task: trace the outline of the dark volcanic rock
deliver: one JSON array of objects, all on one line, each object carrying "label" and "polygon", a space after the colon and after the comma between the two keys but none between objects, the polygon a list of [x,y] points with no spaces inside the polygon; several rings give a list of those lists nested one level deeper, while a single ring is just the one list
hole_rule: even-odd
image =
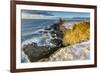
[{"label": "dark volcanic rock", "polygon": [[29,45],[25,48],[23,48],[24,53],[26,54],[31,62],[33,62],[37,61],[42,58],[46,55],[49,54],[49,50],[48,47],[44,47],[44,46],[39,47],[37,46],[38,47],[31,45]]},{"label": "dark volcanic rock", "polygon": [[56,49],[57,48],[63,47],[62,40],[58,39],[51,39],[51,43],[55,45]]},{"label": "dark volcanic rock", "polygon": [[56,34],[59,39],[63,39],[63,32],[61,31],[56,31]]},{"label": "dark volcanic rock", "polygon": [[58,23],[53,24],[51,27],[53,30],[59,30],[59,28],[60,24]]},{"label": "dark volcanic rock", "polygon": [[52,25],[51,26],[52,29],[58,31],[60,31],[60,27],[64,22],[64,20],[60,18],[58,23],[56,23]]},{"label": "dark volcanic rock", "polygon": [[28,45],[27,47],[23,48],[24,53],[26,54],[31,62],[35,62],[43,58],[47,58],[48,57],[58,49],[59,48],[53,48],[46,46],[38,46]]}]

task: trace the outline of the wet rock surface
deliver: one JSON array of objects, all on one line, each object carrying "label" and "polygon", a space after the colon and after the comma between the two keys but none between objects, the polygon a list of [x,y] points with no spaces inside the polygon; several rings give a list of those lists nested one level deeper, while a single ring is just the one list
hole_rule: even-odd
[{"label": "wet rock surface", "polygon": [[60,46],[57,46],[58,48],[45,46],[36,46],[35,44],[35,46],[32,44],[29,45],[23,48],[24,53],[28,56],[28,59],[32,62],[38,61],[39,60],[43,58],[47,58],[57,50],[58,50],[59,47]]}]

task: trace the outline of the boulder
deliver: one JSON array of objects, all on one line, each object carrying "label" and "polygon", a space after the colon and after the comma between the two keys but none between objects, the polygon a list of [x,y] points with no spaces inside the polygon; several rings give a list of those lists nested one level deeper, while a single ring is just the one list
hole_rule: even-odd
[{"label": "boulder", "polygon": [[23,48],[24,53],[26,54],[31,62],[33,62],[37,61],[42,58],[46,55],[49,54],[49,50],[48,47],[44,47],[44,46],[39,47],[37,46],[38,47],[35,46],[29,45],[25,48]]},{"label": "boulder", "polygon": [[89,41],[85,41],[80,43],[72,45],[66,47],[60,48],[47,58],[43,58],[38,61],[39,62],[51,62],[54,61],[52,62],[56,61],[54,62],[61,61],[69,61],[82,60],[86,60],[90,59],[90,48]]},{"label": "boulder", "polygon": [[57,50],[58,48],[46,46],[40,46],[28,45],[27,47],[23,48],[23,51],[27,56],[30,62],[36,62],[41,59],[43,58],[47,58]]}]

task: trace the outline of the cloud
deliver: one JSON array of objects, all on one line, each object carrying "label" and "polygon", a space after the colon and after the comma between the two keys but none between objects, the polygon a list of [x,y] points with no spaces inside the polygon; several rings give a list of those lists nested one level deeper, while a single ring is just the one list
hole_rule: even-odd
[{"label": "cloud", "polygon": [[53,14],[51,12],[47,11],[34,10],[22,10],[22,13],[33,14],[37,14],[49,16],[53,16]]},{"label": "cloud", "polygon": [[57,19],[59,17],[53,16],[49,16],[41,14],[35,14],[25,13],[23,12],[21,16],[22,19]]}]

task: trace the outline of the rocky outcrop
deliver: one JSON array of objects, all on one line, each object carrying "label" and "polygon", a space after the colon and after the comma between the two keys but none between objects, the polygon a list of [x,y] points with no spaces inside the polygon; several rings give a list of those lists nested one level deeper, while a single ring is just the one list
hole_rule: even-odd
[{"label": "rocky outcrop", "polygon": [[50,56],[50,57],[39,60],[39,62],[43,62],[50,61],[48,62],[53,61],[65,61],[78,60],[86,60],[90,58],[89,52],[90,54],[90,50],[89,47],[90,49],[89,45],[89,41],[85,41],[87,42],[84,42],[73,45],[66,47],[64,47],[59,49]]},{"label": "rocky outcrop", "polygon": [[[35,62],[43,58],[47,58],[61,47],[62,46],[61,42],[62,44],[62,41],[57,39],[52,39],[51,42],[54,46],[53,47],[47,46],[37,46],[35,42],[35,46],[32,42],[32,44],[29,44],[23,48],[23,50],[25,54],[25,56],[26,54],[30,62]],[[25,61],[24,59],[23,63]]]}]

